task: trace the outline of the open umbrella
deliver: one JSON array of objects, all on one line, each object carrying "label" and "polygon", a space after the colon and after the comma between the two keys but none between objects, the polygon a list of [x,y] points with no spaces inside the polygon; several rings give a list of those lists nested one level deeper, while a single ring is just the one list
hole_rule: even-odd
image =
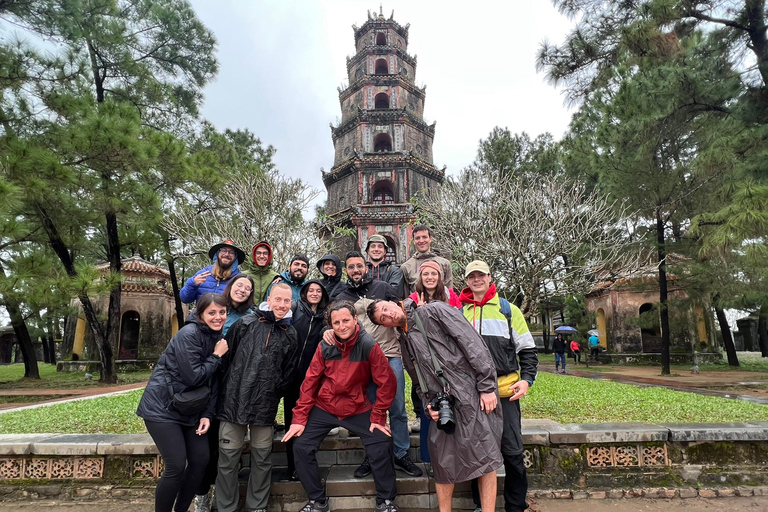
[{"label": "open umbrella", "polygon": [[591,336],[600,336],[601,334],[601,332],[597,329],[592,329],[588,331],[588,334]]},{"label": "open umbrella", "polygon": [[579,330],[575,328],[570,326],[561,326],[555,329],[556,334],[557,333],[573,333],[578,331]]}]

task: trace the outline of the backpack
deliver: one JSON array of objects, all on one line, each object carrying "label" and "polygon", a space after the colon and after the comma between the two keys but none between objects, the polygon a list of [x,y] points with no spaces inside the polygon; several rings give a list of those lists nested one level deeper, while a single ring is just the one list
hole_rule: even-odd
[{"label": "backpack", "polygon": [[504,297],[499,297],[500,301],[500,312],[506,317],[511,329],[511,317],[512,313],[510,304]]}]

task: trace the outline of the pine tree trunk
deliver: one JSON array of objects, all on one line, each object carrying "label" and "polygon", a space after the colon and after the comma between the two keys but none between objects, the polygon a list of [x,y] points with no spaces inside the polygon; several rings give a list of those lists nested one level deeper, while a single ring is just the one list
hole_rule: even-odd
[{"label": "pine tree trunk", "polygon": [[175,308],[177,319],[178,328],[181,329],[184,325],[184,315],[183,308],[179,293],[180,292],[178,280],[175,268],[175,260],[171,254],[169,241],[167,236],[164,241],[166,253],[167,253],[167,261],[171,282],[175,305]]},{"label": "pine tree trunk", "polygon": [[50,361],[49,346],[47,342],[47,338],[43,335],[41,338],[42,343],[43,357],[43,362],[49,365]]},{"label": "pine tree trunk", "polygon": [[50,311],[46,315],[48,336],[44,343],[47,342],[49,349],[50,364],[56,365],[57,359],[55,348],[55,338],[53,317],[55,313]]},{"label": "pine tree trunk", "polygon": [[110,292],[107,319],[107,331],[104,346],[101,352],[101,359],[102,369],[99,381],[107,383],[117,383],[117,377],[114,354],[119,345],[121,314],[121,282],[122,278],[121,271],[121,255],[116,214],[108,211],[105,215],[106,221],[108,248],[108,258],[110,265],[110,272],[120,277]]},{"label": "pine tree trunk", "polygon": [[36,356],[29,331],[24,320],[18,303],[12,300],[5,298],[4,303],[5,307],[11,319],[11,324],[21,351],[24,361],[25,370],[24,377],[29,378],[40,379],[40,376]]},{"label": "pine tree trunk", "polygon": [[671,342],[670,337],[670,330],[668,304],[668,287],[666,271],[666,254],[665,243],[664,222],[661,216],[661,212],[657,210],[656,215],[657,245],[658,257],[658,275],[660,307],[660,320],[662,335],[662,349],[661,358],[662,368],[661,375],[670,375],[670,346]]},{"label": "pine tree trunk", "polygon": [[758,320],[758,338],[760,350],[763,357],[768,357],[768,308],[766,305],[762,305],[760,309]]},{"label": "pine tree trunk", "polygon": [[719,300],[719,295],[716,295],[713,299],[717,319],[720,326],[723,342],[726,352],[729,365],[737,367],[740,366],[737,355],[735,346],[729,324],[723,309],[717,305]]}]

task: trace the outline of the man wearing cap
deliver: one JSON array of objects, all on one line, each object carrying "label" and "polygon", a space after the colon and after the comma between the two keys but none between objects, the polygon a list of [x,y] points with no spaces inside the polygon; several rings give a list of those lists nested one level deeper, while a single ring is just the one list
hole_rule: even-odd
[{"label": "man wearing cap", "polygon": [[[298,303],[300,299],[300,293],[309,271],[309,258],[302,254],[297,254],[292,257],[288,270],[282,272],[274,282],[284,282],[291,288],[293,293],[292,299],[294,304]],[[269,287],[268,294],[274,283]]]},{"label": "man wearing cap", "polygon": [[254,304],[259,304],[266,300],[267,292],[270,286],[274,280],[280,276],[272,267],[273,249],[267,242],[263,241],[256,244],[252,250],[252,257],[254,266],[244,272],[252,277],[254,284]]},{"label": "man wearing cap", "polygon": [[401,269],[403,275],[404,287],[404,296],[408,296],[414,292],[419,275],[419,269],[422,263],[432,260],[440,264],[443,270],[443,280],[446,287],[453,288],[454,286],[450,261],[438,255],[432,249],[433,238],[429,227],[425,225],[415,225],[412,232],[414,246],[416,251],[411,257],[402,264]]},{"label": "man wearing cap", "polygon": [[398,298],[404,298],[403,281],[403,274],[399,266],[391,261],[385,261],[388,248],[387,241],[385,237],[379,234],[374,234],[369,237],[366,247],[367,260],[367,274],[369,278],[386,282],[393,290]]},{"label": "man wearing cap", "polygon": [[[465,271],[465,278],[468,285],[460,294],[464,315],[484,340],[492,356],[496,371],[503,415],[503,427],[501,448],[505,469],[504,498],[506,512],[521,512],[527,509],[526,496],[528,485],[524,462],[519,399],[523,397],[536,378],[538,361],[535,344],[524,317],[519,309],[498,295],[489,266],[484,261],[476,260],[468,264]],[[473,480],[473,497],[478,507],[477,484]]]},{"label": "man wearing cap", "polygon": [[179,291],[180,300],[184,303],[196,302],[203,294],[211,292],[221,294],[233,277],[241,273],[239,266],[245,259],[245,253],[230,240],[215,245],[210,249],[208,254],[212,261],[212,265],[205,267],[189,278],[183,288]]}]

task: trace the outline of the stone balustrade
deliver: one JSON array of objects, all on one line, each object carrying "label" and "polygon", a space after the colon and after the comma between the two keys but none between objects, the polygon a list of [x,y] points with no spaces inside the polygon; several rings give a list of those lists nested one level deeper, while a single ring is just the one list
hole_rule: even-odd
[{"label": "stone balustrade", "polygon": [[[723,495],[745,495],[750,488],[763,489],[768,485],[768,421],[719,424],[655,424],[639,423],[561,424],[545,420],[524,420],[523,439],[532,495],[609,496],[618,493],[644,495],[650,492],[666,496],[695,495],[698,488],[721,489]],[[123,435],[99,434],[0,434],[0,500],[32,499],[55,496],[59,499],[82,499],[151,496],[157,479],[162,472],[162,460],[149,434]],[[367,508],[375,493],[372,478],[356,479],[351,474],[365,454],[358,437],[328,436],[322,444],[318,456],[334,511]],[[275,465],[270,512],[296,512],[307,499],[299,482],[280,481],[285,474],[286,449],[276,435],[273,456]],[[436,509],[434,481],[426,476],[415,478],[398,473],[398,502],[402,510]],[[456,509],[473,509],[467,483],[456,486],[455,505]],[[413,434],[411,458],[418,462],[418,436]],[[503,467],[499,476],[499,494],[503,486]],[[244,465],[249,465],[245,450]]]}]

